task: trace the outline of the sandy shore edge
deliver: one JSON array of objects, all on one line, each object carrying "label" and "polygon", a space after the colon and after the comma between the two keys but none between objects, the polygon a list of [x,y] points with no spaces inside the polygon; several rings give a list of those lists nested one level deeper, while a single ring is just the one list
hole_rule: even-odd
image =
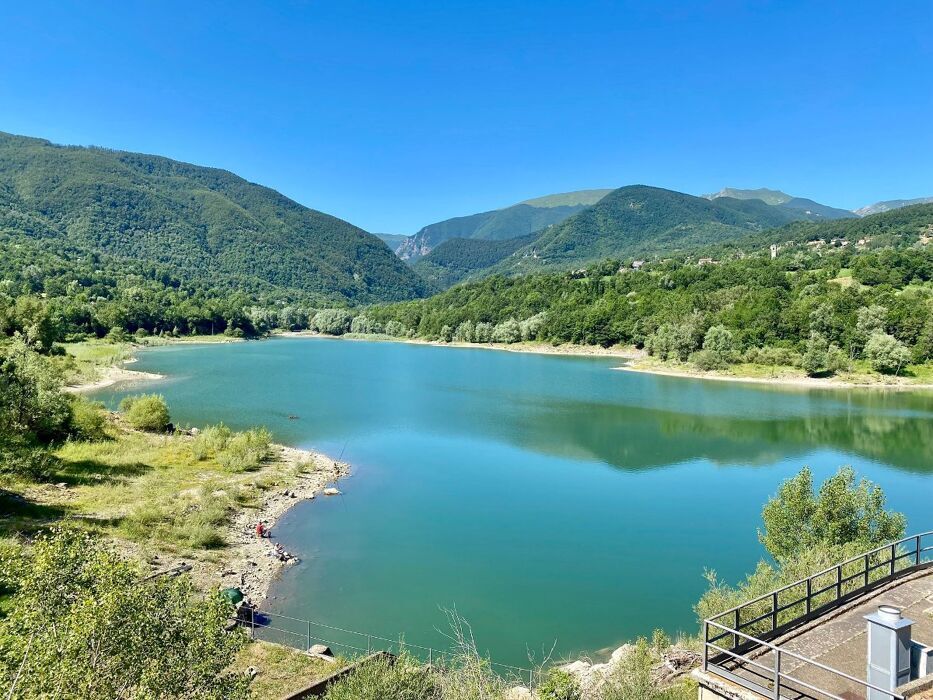
[{"label": "sandy shore edge", "polygon": [[[99,376],[96,380],[79,384],[65,386],[64,391],[71,393],[86,393],[109,387],[119,383],[136,383],[164,379],[163,375],[155,373],[133,370],[117,365],[103,367],[98,370]],[[130,360],[122,364],[126,364],[136,360]]]},{"label": "sandy shore edge", "polygon": [[273,334],[271,338],[302,338],[341,341],[382,342],[450,348],[479,349],[528,354],[598,357],[614,357],[631,360],[638,360],[645,356],[644,352],[632,347],[615,346],[609,347],[566,344],[556,346],[545,343],[517,343],[513,344],[495,343],[477,343],[432,341],[414,338],[397,338],[376,335],[370,336],[355,335],[333,336],[307,331],[289,331]]},{"label": "sandy shore edge", "polygon": [[728,375],[689,369],[640,367],[628,364],[614,367],[614,370],[648,374],[683,379],[694,379],[724,382],[743,383],[783,387],[817,389],[871,389],[897,391],[933,390],[933,384],[910,383],[893,379],[891,381],[859,382],[836,378],[772,377],[774,378],[756,377],[744,377],[736,375]]}]

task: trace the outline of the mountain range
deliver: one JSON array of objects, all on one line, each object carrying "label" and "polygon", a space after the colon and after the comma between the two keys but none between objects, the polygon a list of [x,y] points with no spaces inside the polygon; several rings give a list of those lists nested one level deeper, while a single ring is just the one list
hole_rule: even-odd
[{"label": "mountain range", "polygon": [[157,279],[165,269],[174,280],[194,282],[206,288],[334,302],[366,303],[416,298],[464,280],[500,273],[508,276],[541,269],[570,269],[602,259],[694,254],[698,250],[772,238],[769,230],[796,222],[793,236],[808,236],[807,223],[844,223],[864,214],[907,206],[932,199],[882,201],[853,213],[770,189],[748,190],[729,188],[701,197],[645,185],[569,192],[526,200],[505,208],[451,219],[426,226],[413,236],[368,233],[346,221],[300,205],[277,192],[223,170],[193,165],[158,156],[104,149],[54,145],[46,140],[0,133],[0,242],[20,248],[16,260],[29,260],[26,250],[42,251],[43,266],[54,264],[55,254],[84,262],[102,259],[102,270],[142,270]]},{"label": "mountain range", "polygon": [[521,237],[564,220],[588,206],[597,202],[612,190],[598,189],[563,193],[527,200],[505,208],[452,218],[426,226],[400,244],[394,250],[402,259],[414,262],[448,239],[455,238],[486,240],[502,240]]},{"label": "mountain range", "polygon": [[933,203],[933,197],[924,197],[920,198],[891,200],[878,202],[874,204],[857,209],[854,213],[863,216],[889,211],[913,205],[922,204]]},{"label": "mountain range", "polygon": [[343,220],[300,205],[281,194],[223,170],[193,165],[162,157],[98,148],[59,146],[48,141],[0,133],[0,233],[45,240],[46,247],[69,246],[92,255],[167,266],[181,279],[210,279],[212,286],[249,290],[284,289],[326,299],[369,301],[414,298],[426,292],[424,282],[376,237]]},{"label": "mountain range", "polygon": [[539,269],[571,267],[610,257],[620,259],[660,254],[682,253],[701,246],[726,242],[796,221],[817,221],[825,218],[785,204],[795,199],[789,198],[776,204],[768,204],[757,197],[737,198],[725,196],[706,198],[644,185],[634,185],[616,189],[577,213],[536,233],[502,244],[479,240],[449,239],[416,262],[414,267],[433,288],[442,288],[462,280],[498,273],[517,274]]}]

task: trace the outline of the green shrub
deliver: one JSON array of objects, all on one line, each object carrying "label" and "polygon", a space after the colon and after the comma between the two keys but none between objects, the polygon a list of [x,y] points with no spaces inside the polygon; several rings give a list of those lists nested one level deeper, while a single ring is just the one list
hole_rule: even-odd
[{"label": "green shrub", "polygon": [[694,363],[699,370],[706,371],[716,370],[725,368],[727,364],[723,359],[721,355],[707,349],[703,349],[694,353],[690,356],[690,360]]},{"label": "green shrub", "polygon": [[213,426],[208,426],[201,430],[192,442],[191,447],[192,456],[197,460],[203,460],[216,455],[224,449],[233,433],[225,424],[221,423]]},{"label": "green shrub", "polygon": [[440,700],[441,696],[435,672],[421,665],[416,659],[404,652],[393,662],[387,658],[377,658],[361,665],[356,671],[332,685],[326,693],[325,700],[386,700],[390,698],[394,700]]},{"label": "green shrub", "polygon": [[866,358],[870,361],[872,368],[879,372],[889,374],[899,374],[902,368],[910,362],[911,356],[910,352],[906,346],[894,337],[885,333],[879,332],[872,335],[865,346],[864,353]]},{"label": "green shrub", "polygon": [[73,435],[86,440],[99,440],[105,437],[106,413],[103,403],[91,401],[79,395],[73,398],[71,407],[72,411],[71,423]]},{"label": "green shrub", "polygon": [[579,684],[573,675],[559,668],[551,668],[546,674],[544,679],[537,689],[537,693],[540,700],[579,700],[581,696]]},{"label": "green shrub", "polygon": [[257,468],[269,457],[271,450],[271,434],[264,428],[256,428],[243,432],[235,433],[228,439],[224,448],[216,454],[216,459],[219,464],[230,471],[239,472]]},{"label": "green shrub", "polygon": [[163,396],[154,394],[145,394],[124,398],[120,404],[120,409],[124,414],[127,421],[136,429],[154,432],[164,432],[170,425],[170,414]]}]

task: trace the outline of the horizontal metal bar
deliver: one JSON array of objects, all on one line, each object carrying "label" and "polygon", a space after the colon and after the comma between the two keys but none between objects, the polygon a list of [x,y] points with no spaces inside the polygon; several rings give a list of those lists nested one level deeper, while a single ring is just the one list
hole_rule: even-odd
[{"label": "horizontal metal bar", "polygon": [[[747,635],[737,630],[731,630],[721,625],[707,621],[710,624],[747,639],[777,652],[779,649],[782,656],[787,656],[809,664],[828,672],[869,688],[885,693],[890,694],[890,691],[881,688],[809,658],[762,640]],[[902,696],[894,695],[893,697],[902,699]]]},{"label": "horizontal metal bar", "polygon": [[[918,537],[921,538],[933,536],[933,530],[913,535],[862,553],[833,566],[770,592],[747,602],[716,615],[712,620],[718,619],[734,612],[749,605],[763,601],[769,598],[775,593],[779,593],[805,583],[808,579],[812,580],[820,576],[833,573],[839,568],[858,561],[872,555],[909,542],[916,543]],[[922,548],[921,551],[933,551],[933,546],[926,548]],[[916,553],[917,549],[913,548],[911,552]],[[890,556],[886,561],[890,563]]]}]

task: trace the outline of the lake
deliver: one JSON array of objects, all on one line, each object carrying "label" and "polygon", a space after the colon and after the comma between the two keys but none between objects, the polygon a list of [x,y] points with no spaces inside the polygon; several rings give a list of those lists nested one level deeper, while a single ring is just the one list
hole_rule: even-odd
[{"label": "lake", "polygon": [[[933,490],[933,394],[879,391],[809,390],[665,377],[614,370],[620,359],[526,354],[384,342],[291,338],[257,342],[195,346],[179,345],[141,351],[135,368],[168,376],[142,390],[164,393],[176,424],[202,425],[222,421],[235,428],[265,424],[279,441],[322,451],[352,463],[353,475],[339,484],[344,496],[299,503],[276,525],[275,535],[303,560],[276,583],[268,606],[273,611],[418,644],[448,647],[446,610],[455,610],[470,623],[479,647],[500,662],[524,666],[554,646],[553,656],[599,652],[655,629],[696,631],[692,606],[704,589],[703,569],[712,568],[728,581],[736,581],[764,555],[757,538],[761,507],[782,481],[809,464],[820,481],[845,463],[885,487],[890,505],[908,514],[910,531],[930,529],[929,503]],[[106,390],[96,395],[113,406],[126,392]]]}]

